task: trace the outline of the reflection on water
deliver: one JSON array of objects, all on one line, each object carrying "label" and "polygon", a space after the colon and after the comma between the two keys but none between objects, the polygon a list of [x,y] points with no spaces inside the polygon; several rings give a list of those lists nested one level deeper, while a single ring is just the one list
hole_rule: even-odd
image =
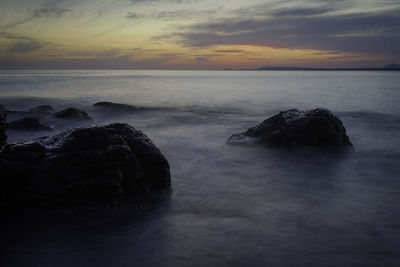
[{"label": "reflection on water", "polygon": [[[196,74],[173,72],[140,73],[133,77],[126,72],[113,74],[75,72],[64,75],[56,71],[49,76],[26,75],[25,79],[15,74],[0,76],[0,89],[10,85],[20,97],[15,97],[5,89],[0,101],[12,110],[26,110],[38,104],[51,104],[57,109],[73,106],[85,109],[94,120],[83,124],[102,124],[116,121],[127,122],[144,131],[164,153],[171,165],[173,191],[150,203],[146,201],[138,214],[136,205],[126,204],[103,209],[56,212],[52,211],[39,215],[34,212],[20,218],[8,217],[2,220],[0,266],[286,266],[397,266],[400,261],[400,213],[398,208],[400,184],[398,177],[400,166],[399,107],[391,105],[400,93],[393,92],[392,81],[399,83],[400,77],[387,74],[339,73],[289,72],[231,74],[227,72]],[[312,108],[325,105],[343,120],[356,151],[345,156],[313,150],[283,150],[225,145],[230,134],[246,130],[282,108]],[[156,108],[137,113],[104,113],[91,107],[91,103],[105,100]],[[47,116],[44,121],[58,131],[75,126],[76,122],[57,120]],[[9,139],[13,141],[32,137],[33,133],[8,131]],[[390,97],[381,96],[377,89],[384,90]],[[26,88],[27,81],[34,81],[30,90]],[[10,120],[17,119],[19,114],[10,114]],[[73,91],[61,91],[60,85]],[[105,91],[105,86],[112,88],[112,92]],[[76,88],[86,87],[83,93]]]}]

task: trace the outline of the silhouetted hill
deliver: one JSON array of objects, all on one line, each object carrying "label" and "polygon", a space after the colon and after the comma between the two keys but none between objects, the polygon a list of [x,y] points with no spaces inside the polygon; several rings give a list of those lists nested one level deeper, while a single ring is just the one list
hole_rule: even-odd
[{"label": "silhouetted hill", "polygon": [[392,64],[385,66],[384,69],[389,70],[400,70],[400,64]]},{"label": "silhouetted hill", "polygon": [[320,68],[300,67],[295,67],[291,66],[287,67],[275,66],[263,66],[252,70],[360,70],[369,71],[367,70],[374,71],[387,71],[400,70],[400,64],[392,64],[379,68]]}]

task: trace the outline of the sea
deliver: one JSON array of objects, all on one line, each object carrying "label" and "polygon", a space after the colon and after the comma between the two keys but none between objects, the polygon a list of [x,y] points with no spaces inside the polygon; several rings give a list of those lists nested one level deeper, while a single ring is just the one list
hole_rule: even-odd
[{"label": "sea", "polygon": [[[57,110],[73,107],[86,111],[93,121],[70,121],[47,118],[42,122],[56,129],[52,132],[7,131],[8,143],[52,135],[68,128],[122,122],[128,123],[148,135],[169,161],[171,168],[172,190],[138,215],[129,215],[129,207],[113,207],[100,215],[75,218],[53,219],[62,216],[56,211],[48,211],[40,220],[36,214],[26,215],[21,219],[5,217],[1,218],[0,259],[1,266],[297,266],[400,266],[400,72],[380,71],[209,71],[87,70],[1,70],[0,75],[0,104],[12,111],[25,111],[38,105],[49,104]],[[226,141],[233,134],[242,132],[281,111],[294,108],[305,110],[325,107],[341,119],[354,146],[354,152],[340,155],[314,149],[281,149],[258,146],[229,145]],[[127,104],[143,108],[136,112],[101,112],[92,105],[100,100]],[[10,112],[8,122],[27,116],[22,112]]]}]

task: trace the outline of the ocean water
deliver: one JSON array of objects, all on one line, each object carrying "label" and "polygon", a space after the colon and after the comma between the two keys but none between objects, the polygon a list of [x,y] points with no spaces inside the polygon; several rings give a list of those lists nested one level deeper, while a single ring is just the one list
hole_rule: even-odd
[{"label": "ocean water", "polygon": [[[70,127],[118,122],[126,122],[145,132],[162,151],[171,165],[172,191],[140,216],[121,216],[119,208],[95,219],[91,218],[53,221],[51,212],[47,219],[31,220],[29,216],[7,223],[9,218],[2,218],[0,266],[400,266],[400,72],[315,71],[58,71],[0,71],[0,102],[10,110],[22,111],[41,104],[51,104],[58,110],[72,106],[87,111],[94,121],[88,122],[60,121],[45,117],[43,121],[54,128],[56,132],[26,132],[8,131],[9,142],[49,135]],[[343,121],[355,150],[354,154],[338,155],[312,150],[291,151],[265,148],[227,145],[226,141],[231,135],[245,130],[277,112],[291,108],[312,109],[318,107],[328,108]],[[141,112],[125,113],[105,113],[93,108],[92,104],[100,101],[113,101],[147,108]],[[24,117],[24,113],[10,113],[9,121]]]}]

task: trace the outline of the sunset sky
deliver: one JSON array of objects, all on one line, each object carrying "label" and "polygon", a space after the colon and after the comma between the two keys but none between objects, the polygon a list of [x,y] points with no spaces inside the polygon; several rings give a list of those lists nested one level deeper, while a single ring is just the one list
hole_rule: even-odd
[{"label": "sunset sky", "polygon": [[275,66],[344,67],[373,67],[400,62],[400,0],[263,0],[244,1],[240,0],[58,0],[0,0],[0,68],[57,68],[120,69],[199,69],[254,68],[266,65]]}]

